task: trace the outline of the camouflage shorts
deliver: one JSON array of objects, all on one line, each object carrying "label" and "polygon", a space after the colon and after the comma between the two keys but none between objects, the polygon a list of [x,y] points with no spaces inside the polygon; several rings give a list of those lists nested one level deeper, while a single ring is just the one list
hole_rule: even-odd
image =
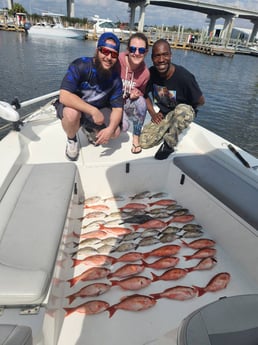
[{"label": "camouflage shorts", "polygon": [[184,104],[179,104],[173,111],[169,112],[163,120],[158,124],[151,122],[145,125],[142,130],[140,138],[140,143],[142,148],[145,149],[155,146],[159,144],[164,140],[172,147],[176,146],[178,141],[178,136],[182,131],[184,129],[188,127],[193,120],[195,116],[194,110],[191,106]]}]

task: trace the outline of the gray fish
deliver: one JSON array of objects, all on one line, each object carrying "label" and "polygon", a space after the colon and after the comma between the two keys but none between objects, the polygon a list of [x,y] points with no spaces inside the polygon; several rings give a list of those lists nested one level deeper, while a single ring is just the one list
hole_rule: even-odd
[{"label": "gray fish", "polygon": [[105,202],[114,201],[123,201],[126,199],[121,195],[113,195],[115,196],[111,196],[104,199]]},{"label": "gray fish", "polygon": [[202,236],[203,234],[204,233],[200,230],[196,231],[198,230],[194,231],[188,231],[184,232],[184,234],[180,236],[183,238],[197,238]]},{"label": "gray fish", "polygon": [[153,218],[167,218],[171,216],[171,214],[167,212],[163,212],[155,214],[155,217]]},{"label": "gray fish", "polygon": [[120,224],[121,220],[121,218],[119,219],[120,218],[116,218],[116,219],[108,221],[105,223],[105,226],[111,227],[118,226]]},{"label": "gray fish", "polygon": [[123,219],[129,216],[128,215],[126,212],[122,211],[115,211],[117,212],[113,212],[108,215],[108,217],[116,218],[119,219]]},{"label": "gray fish", "polygon": [[156,193],[152,195],[149,197],[150,199],[153,198],[163,198],[167,196],[169,194],[165,192],[159,192],[157,193]]},{"label": "gray fish", "polygon": [[117,247],[112,245],[106,244],[105,244],[101,246],[97,249],[99,253],[103,254],[107,254],[113,252],[116,248]]},{"label": "gray fish", "polygon": [[175,234],[171,234],[165,233],[166,234],[162,234],[162,235],[159,239],[159,241],[163,243],[167,243],[172,242],[178,239],[179,237],[179,236]]},{"label": "gray fish", "polygon": [[74,242],[72,243],[74,243],[74,247],[81,248],[89,246],[93,246],[98,244],[100,243],[100,239],[98,238],[86,238],[88,239],[84,239],[78,243]]},{"label": "gray fish", "polygon": [[141,246],[149,246],[154,244],[159,243],[159,239],[155,238],[157,237],[150,236],[148,237],[146,237],[140,240],[136,248],[140,247]]},{"label": "gray fish", "polygon": [[109,245],[114,246],[119,242],[118,238],[114,237],[108,237],[106,238],[101,240],[101,244],[105,245]]},{"label": "gray fish", "polygon": [[131,209],[129,210],[125,210],[123,211],[126,216],[125,218],[131,216],[131,217],[141,215],[145,215],[146,213],[147,212],[143,209]]},{"label": "gray fish", "polygon": [[107,214],[105,212],[99,211],[95,211],[88,213],[84,216],[78,219],[81,220],[85,218],[89,219],[94,218],[103,218],[107,217]]},{"label": "gray fish", "polygon": [[139,232],[134,232],[124,235],[121,241],[129,241],[134,240],[140,237],[141,235],[141,233]]},{"label": "gray fish", "polygon": [[154,218],[149,215],[145,214],[141,215],[135,215],[131,217],[123,219],[123,220],[120,224],[128,223],[137,224],[142,224],[149,220],[151,220]]},{"label": "gray fish", "polygon": [[132,200],[143,199],[149,197],[151,193],[149,192],[151,191],[146,191],[139,193],[129,198]]},{"label": "gray fish", "polygon": [[151,209],[146,213],[153,215],[158,214],[162,212],[166,212],[169,210],[166,208],[162,207],[159,207]]},{"label": "gray fish", "polygon": [[131,242],[126,242],[128,243],[123,243],[118,246],[113,250],[111,251],[120,252],[124,252],[128,251],[133,250],[136,248],[136,244]]},{"label": "gray fish", "polygon": [[185,208],[181,208],[173,212],[172,213],[171,215],[176,216],[181,216],[189,213],[189,210]]},{"label": "gray fish", "polygon": [[141,232],[141,236],[142,238],[154,236],[158,236],[160,233],[160,231],[156,229],[147,229]]},{"label": "gray fish", "polygon": [[202,226],[197,224],[189,223],[187,224],[185,224],[181,229],[185,231],[200,230],[202,229]]},{"label": "gray fish", "polygon": [[173,204],[175,205],[170,205],[165,208],[168,210],[168,211],[180,209],[182,208],[182,206],[177,204]]},{"label": "gray fish", "polygon": [[166,227],[163,231],[162,229],[162,234],[175,234],[179,232],[180,231],[182,230],[178,227],[174,226],[170,226]]},{"label": "gray fish", "polygon": [[101,201],[101,197],[99,196],[93,196],[88,198],[87,197],[84,201],[84,204],[87,205],[91,205],[96,203],[100,201]]},{"label": "gray fish", "polygon": [[97,249],[90,247],[85,247],[81,248],[75,252],[72,253],[72,256],[73,258],[79,256],[85,256],[90,255],[97,254],[99,253],[98,249]]}]

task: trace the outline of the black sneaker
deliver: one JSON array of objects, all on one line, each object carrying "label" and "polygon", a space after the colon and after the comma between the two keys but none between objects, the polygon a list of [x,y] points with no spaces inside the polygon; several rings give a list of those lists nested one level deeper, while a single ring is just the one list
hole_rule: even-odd
[{"label": "black sneaker", "polygon": [[159,149],[156,153],[154,157],[154,158],[158,160],[162,160],[167,159],[170,154],[174,152],[174,149],[167,144],[165,140],[162,145],[161,145]]}]

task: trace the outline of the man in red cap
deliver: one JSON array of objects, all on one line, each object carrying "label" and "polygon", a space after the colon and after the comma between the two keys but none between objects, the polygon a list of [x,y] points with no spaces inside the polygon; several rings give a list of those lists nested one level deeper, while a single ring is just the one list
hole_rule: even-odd
[{"label": "man in red cap", "polygon": [[79,147],[76,135],[81,125],[86,131],[89,141],[96,145],[108,143],[110,139],[118,137],[120,133],[120,125],[122,117],[123,100],[122,87],[122,82],[120,77],[119,70],[116,66],[120,47],[120,42],[116,35],[107,31],[101,35],[98,40],[96,52],[94,57],[82,57],[75,60],[70,64],[61,84],[59,99],[55,104],[57,112],[57,116],[61,119],[63,128],[67,135],[66,154],[68,159],[74,161],[78,159],[79,153]]}]

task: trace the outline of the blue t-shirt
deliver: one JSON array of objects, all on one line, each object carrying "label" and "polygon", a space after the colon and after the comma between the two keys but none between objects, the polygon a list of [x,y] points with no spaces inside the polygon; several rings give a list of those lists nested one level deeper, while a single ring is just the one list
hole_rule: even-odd
[{"label": "blue t-shirt", "polygon": [[110,78],[106,79],[99,77],[96,67],[95,68],[93,57],[82,57],[75,60],[70,64],[61,84],[61,88],[72,93],[76,94],[86,102],[100,109],[105,107],[118,108],[123,107],[123,102],[122,81],[119,73],[115,70],[112,72]]}]

